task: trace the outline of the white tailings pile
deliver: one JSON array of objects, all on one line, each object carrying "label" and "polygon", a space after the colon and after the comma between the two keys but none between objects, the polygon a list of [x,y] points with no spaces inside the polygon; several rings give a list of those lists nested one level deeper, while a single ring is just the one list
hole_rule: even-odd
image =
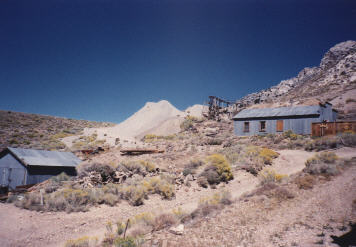
[{"label": "white tailings pile", "polygon": [[[89,136],[96,132],[98,140],[106,140],[106,143],[110,145],[114,145],[118,137],[120,140],[120,144],[124,146],[134,146],[145,134],[168,135],[174,134],[179,132],[181,123],[187,115],[198,117],[202,116],[203,105],[195,105],[188,108],[185,112],[181,111],[176,108],[166,100],[162,100],[156,103],[154,102],[149,102],[142,108],[130,117],[121,123],[113,127],[97,128],[88,128],[84,129],[84,135]],[[68,144],[64,139],[63,141],[67,144]]]}]

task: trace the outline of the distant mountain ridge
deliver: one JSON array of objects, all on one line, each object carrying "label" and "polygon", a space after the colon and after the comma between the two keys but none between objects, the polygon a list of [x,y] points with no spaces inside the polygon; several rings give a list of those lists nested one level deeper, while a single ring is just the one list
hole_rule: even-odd
[{"label": "distant mountain ridge", "polygon": [[356,41],[347,41],[338,44],[331,48],[325,54],[321,60],[320,65],[316,67],[306,67],[295,77],[287,80],[283,80],[277,85],[265,90],[255,93],[249,94],[237,101],[237,104],[241,107],[248,107],[258,103],[262,107],[265,105],[290,105],[307,104],[311,102],[322,101],[320,102],[330,101],[339,112],[341,118],[345,118],[352,119],[356,117]]}]

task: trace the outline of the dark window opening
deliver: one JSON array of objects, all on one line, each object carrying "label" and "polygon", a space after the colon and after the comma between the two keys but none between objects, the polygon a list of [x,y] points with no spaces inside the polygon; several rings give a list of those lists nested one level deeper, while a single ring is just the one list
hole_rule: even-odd
[{"label": "dark window opening", "polygon": [[260,130],[261,132],[265,132],[266,130],[266,121],[260,121]]},{"label": "dark window opening", "polygon": [[244,122],[244,132],[249,132],[249,122]]}]

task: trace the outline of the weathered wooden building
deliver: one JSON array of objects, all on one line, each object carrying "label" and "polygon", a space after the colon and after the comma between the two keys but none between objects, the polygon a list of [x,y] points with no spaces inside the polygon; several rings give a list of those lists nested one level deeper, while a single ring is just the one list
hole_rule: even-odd
[{"label": "weathered wooden building", "polygon": [[16,186],[34,184],[41,182],[61,173],[64,172],[69,175],[76,175],[76,166],[82,161],[72,153],[68,152],[49,151],[28,149],[16,148],[8,147],[0,153],[0,186],[7,187],[14,190]]},{"label": "weathered wooden building", "polygon": [[241,136],[261,135],[270,133],[274,134],[277,133],[281,133],[288,130],[292,130],[294,133],[301,134],[311,134],[312,123],[317,122],[335,122],[337,117],[337,112],[332,109],[332,105],[328,103],[310,106],[283,107],[275,108],[253,109],[244,109],[233,117],[234,123],[234,130],[236,135]]}]

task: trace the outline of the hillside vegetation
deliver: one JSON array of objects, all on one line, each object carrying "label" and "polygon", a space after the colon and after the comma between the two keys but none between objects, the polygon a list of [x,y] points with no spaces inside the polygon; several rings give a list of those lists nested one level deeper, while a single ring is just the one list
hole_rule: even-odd
[{"label": "hillside vegetation", "polygon": [[115,125],[111,123],[97,122],[85,120],[79,120],[57,117],[8,111],[0,110],[0,149],[10,146],[15,147],[29,148],[49,150],[62,150],[67,147],[61,142],[61,138],[73,135],[77,135],[83,132],[84,128],[105,127]]}]

